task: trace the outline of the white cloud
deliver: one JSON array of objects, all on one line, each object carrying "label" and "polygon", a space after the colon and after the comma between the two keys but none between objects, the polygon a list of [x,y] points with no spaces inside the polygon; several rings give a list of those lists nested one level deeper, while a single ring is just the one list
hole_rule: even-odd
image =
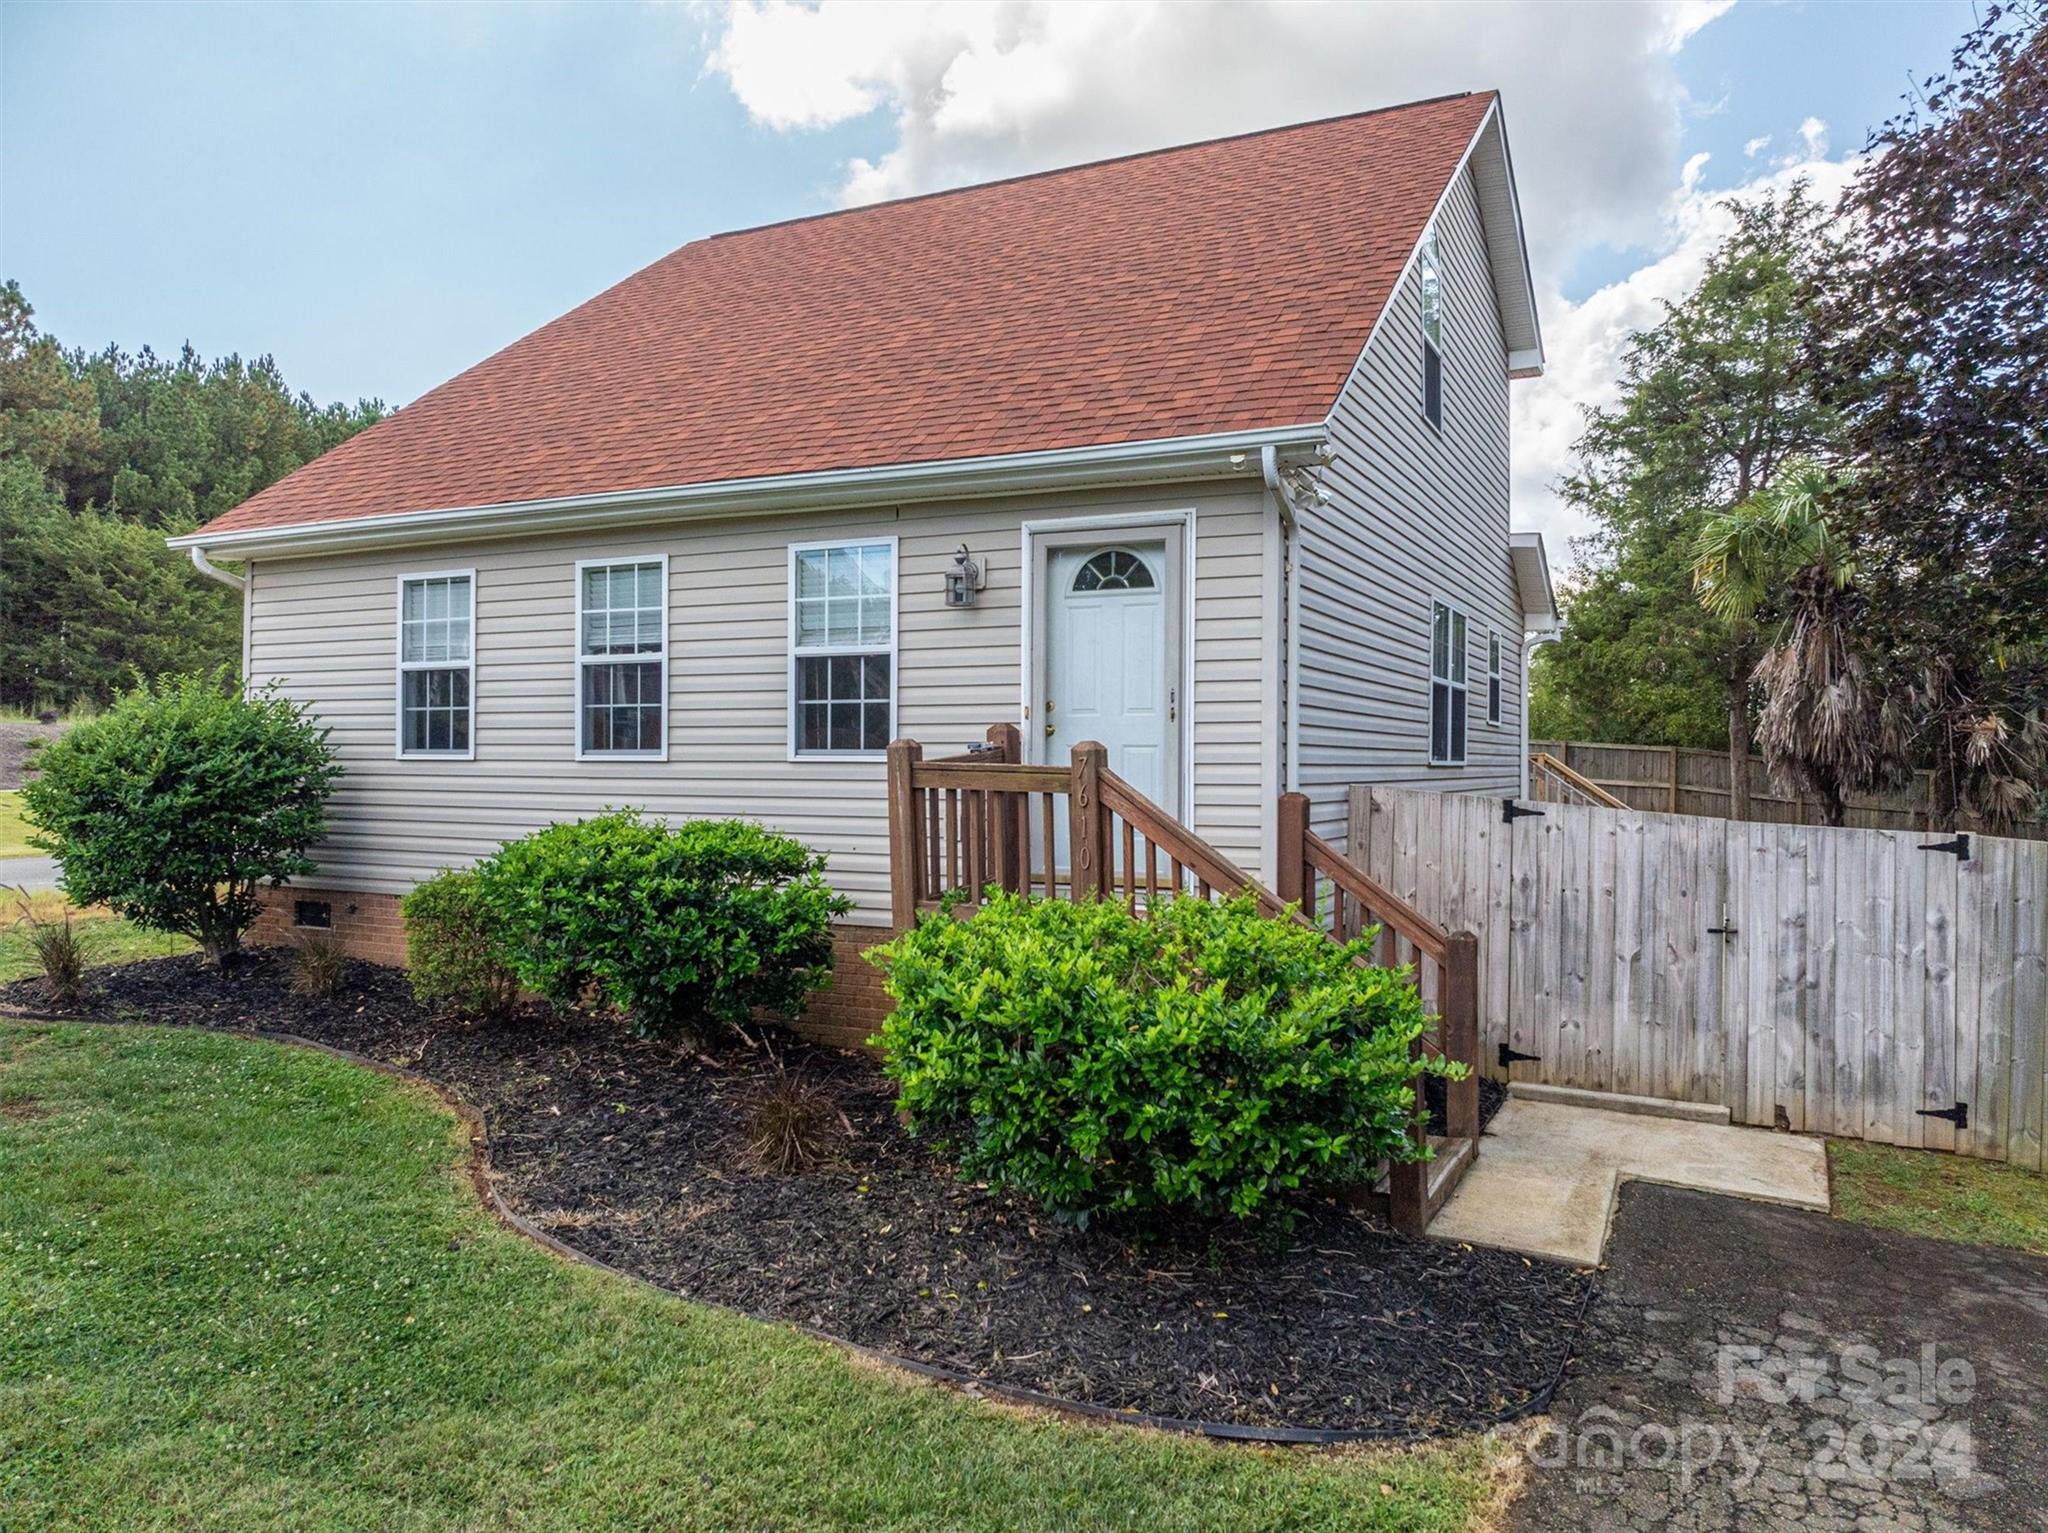
[{"label": "white cloud", "polygon": [[[1676,54],[1732,0],[1665,0],[1652,4],[1446,6],[1409,0],[1332,7],[1307,0],[1127,0],[1113,4],[1027,0],[739,0],[712,14],[710,66],[757,121],[781,130],[815,129],[885,112],[895,131],[886,153],[842,167],[841,200],[859,203],[1460,90],[1498,88],[1503,92],[1543,316],[1549,376],[1515,386],[1514,520],[1562,540],[1584,529],[1554,495],[1587,404],[1609,403],[1627,337],[1689,288],[1729,225],[1720,193],[1702,189],[1708,157],[1694,154],[1671,184],[1686,120],[1712,104],[1690,101],[1677,75]],[[1826,124],[1809,117],[1794,154],[1756,166],[1751,190],[1809,174],[1830,198],[1846,174],[1826,157]],[[1574,304],[1560,296],[1563,276],[1582,252],[1601,246],[1650,252],[1638,271]],[[1750,160],[1771,146],[1767,135],[1743,146]]]},{"label": "white cloud", "polygon": [[1772,141],[1772,135],[1765,134],[1754,137],[1746,141],[1744,147],[1744,153],[1746,158],[1753,158],[1769,147]]},{"label": "white cloud", "polygon": [[883,155],[844,166],[841,198],[858,203],[1466,89],[1502,89],[1539,273],[1562,269],[1585,244],[1633,245],[1653,236],[1688,104],[1672,60],[1687,39],[1727,8],[1727,0],[1672,0],[1637,6],[1445,6],[1413,0],[1333,7],[1308,0],[1052,3],[1043,0],[873,1],[739,0],[713,20],[710,65],[757,121],[779,129],[822,128],[882,111],[894,121],[895,142]]}]

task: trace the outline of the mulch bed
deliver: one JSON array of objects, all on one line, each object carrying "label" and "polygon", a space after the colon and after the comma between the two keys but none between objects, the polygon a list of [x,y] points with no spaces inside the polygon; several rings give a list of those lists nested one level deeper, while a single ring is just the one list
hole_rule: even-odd
[{"label": "mulch bed", "polygon": [[[91,1015],[160,1023],[286,1031],[417,1071],[482,1110],[501,1195],[520,1213],[578,1250],[691,1297],[817,1328],[869,1348],[991,1382],[1115,1410],[1267,1428],[1284,1426],[1409,1434],[1483,1425],[1545,1400],[1576,1340],[1592,1276],[1513,1255],[1402,1237],[1359,1213],[1317,1202],[1284,1234],[1203,1225],[1147,1234],[1065,1227],[1018,1200],[960,1182],[897,1123],[890,1089],[872,1059],[774,1036],[785,1065],[830,1092],[850,1128],[831,1164],[802,1175],[754,1170],[742,1148],[748,1104],[773,1067],[735,1043],[714,1064],[636,1039],[610,1019],[529,1010],[501,1025],[471,1028],[434,1020],[413,999],[400,971],[355,963],[343,995],[323,1002],[292,995],[286,955],[266,952],[224,975],[185,955],[100,971]],[[41,1009],[33,984],[0,987],[0,1004]]]}]

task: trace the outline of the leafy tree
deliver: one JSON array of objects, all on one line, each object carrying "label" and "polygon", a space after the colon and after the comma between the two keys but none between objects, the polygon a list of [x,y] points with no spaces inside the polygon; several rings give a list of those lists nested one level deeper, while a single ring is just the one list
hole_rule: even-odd
[{"label": "leafy tree", "polygon": [[[1761,647],[1751,621],[1714,616],[1690,592],[1692,552],[1706,518],[1770,488],[1787,466],[1824,453],[1839,432],[1834,410],[1817,395],[1809,356],[1817,278],[1839,255],[1826,213],[1800,184],[1781,196],[1728,204],[1735,228],[1710,259],[1693,294],[1667,306],[1659,325],[1634,336],[1624,356],[1619,403],[1590,413],[1577,449],[1579,467],[1563,486],[1566,498],[1594,519],[1599,529],[1583,546],[1584,586],[1571,602],[1566,636],[1547,659],[1601,739],[1639,737],[1651,719],[1664,724],[1663,744],[1700,737],[1710,696],[1731,758],[1737,818],[1748,816],[1745,767],[1750,745],[1750,678]],[[1648,682],[1648,704],[1635,700]]]},{"label": "leafy tree", "polygon": [[87,697],[101,703],[163,671],[209,670],[240,649],[240,613],[229,592],[196,578],[188,563],[168,556],[161,532],[90,508],[76,513],[25,456],[0,457],[0,596],[0,702],[23,708]]},{"label": "leafy tree", "polygon": [[240,616],[235,596],[164,547],[164,538],[217,516],[379,418],[383,407],[374,401],[324,407],[288,390],[272,359],[202,361],[189,346],[171,363],[150,353],[67,351],[39,329],[17,282],[0,284],[0,702],[24,707],[110,699],[121,689],[156,674],[216,667],[238,659]]},{"label": "leafy tree", "polygon": [[1704,607],[1723,621],[1761,626],[1775,616],[1779,626],[1752,677],[1764,700],[1757,737],[1769,769],[1781,788],[1815,798],[1828,825],[1843,825],[1849,791],[1899,785],[1910,780],[1907,733],[1898,693],[1886,684],[1882,659],[1869,652],[1863,635],[1867,604],[1857,584],[1856,559],[1832,526],[1822,505],[1835,486],[1825,471],[1811,464],[1787,470],[1768,488],[1706,519],[1698,544],[1693,576]]},{"label": "leafy tree", "polygon": [[2048,35],[2039,3],[1993,6],[1955,52],[1950,70],[1871,138],[1872,157],[1844,200],[1859,234],[1826,286],[1819,355],[1828,404],[1844,416],[1848,455],[1859,471],[1841,498],[1846,530],[1857,544],[1873,639],[1911,668],[1936,795],[1933,811],[1950,823],[1959,809],[2006,821],[2038,810],[2048,772],[2048,218]]},{"label": "leafy tree", "polygon": [[175,678],[125,694],[107,713],[72,728],[38,757],[39,774],[22,791],[33,842],[57,855],[67,896],[78,906],[104,904],[148,927],[187,934],[215,964],[238,950],[241,936],[259,913],[257,889],[316,869],[305,851],[325,833],[324,804],[340,771],[327,744],[327,731],[313,723],[303,707],[266,691],[245,692],[221,674]]}]

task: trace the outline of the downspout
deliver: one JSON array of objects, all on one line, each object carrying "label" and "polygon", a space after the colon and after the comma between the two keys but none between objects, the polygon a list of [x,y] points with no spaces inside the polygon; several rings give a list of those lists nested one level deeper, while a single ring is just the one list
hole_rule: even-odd
[{"label": "downspout", "polygon": [[194,545],[188,549],[192,564],[199,573],[240,593],[246,590],[246,579],[210,564],[202,547]]},{"label": "downspout", "polygon": [[1285,575],[1282,620],[1284,624],[1284,685],[1282,786],[1284,791],[1299,791],[1300,605],[1300,516],[1279,473],[1277,447],[1269,443],[1261,448],[1261,467],[1265,485],[1275,497],[1281,513]]},{"label": "downspout", "polygon": [[1528,799],[1530,790],[1530,717],[1532,698],[1531,666],[1536,649],[1545,644],[1557,642],[1562,635],[1556,627],[1526,633],[1522,644],[1519,773],[1519,798]]}]

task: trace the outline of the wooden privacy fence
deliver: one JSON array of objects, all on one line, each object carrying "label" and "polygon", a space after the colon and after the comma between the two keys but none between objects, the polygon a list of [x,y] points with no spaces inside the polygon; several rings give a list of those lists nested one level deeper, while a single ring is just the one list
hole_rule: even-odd
[{"label": "wooden privacy fence", "polygon": [[2005,838],[1756,823],[1551,803],[1538,810],[1493,798],[1360,787],[1351,792],[1350,855],[1377,881],[1441,924],[1478,933],[1479,1052],[1492,1074],[1547,1083],[1726,1105],[1734,1121],[1946,1150],[2044,1169],[2044,1114],[2048,1091],[2048,845]]},{"label": "wooden privacy fence", "polygon": [[[1531,795],[1542,800],[1541,761],[1554,761],[1626,806],[1643,810],[1730,818],[1732,811],[1730,760],[1726,751],[1648,745],[1531,741]],[[1884,794],[1858,793],[1849,796],[1846,819],[1849,828],[1929,829],[1929,772],[1919,771],[1909,787]],[[1818,807],[1776,789],[1761,756],[1750,755],[1746,767],[1751,798],[1750,820],[1777,823],[1819,823]],[[2038,821],[2000,832],[2021,839],[2048,839],[2048,821]],[[1966,816],[1962,828],[1981,833],[1986,827]],[[1585,801],[1567,793],[1564,802]]]},{"label": "wooden privacy fence", "polygon": [[1432,1161],[1390,1166],[1383,1184],[1389,1218],[1403,1232],[1419,1234],[1455,1187],[1476,1152],[1479,1127],[1477,1048],[1477,943],[1470,933],[1450,934],[1354,866],[1308,829],[1308,800],[1295,793],[1280,800],[1279,891],[1269,890],[1108,768],[1106,747],[1091,741],[1074,746],[1069,765],[1025,763],[1017,725],[990,726],[985,745],[961,755],[927,761],[915,740],[892,741],[887,753],[893,921],[899,929],[940,908],[970,918],[991,888],[1050,899],[1118,898],[1138,915],[1175,896],[1220,900],[1248,890],[1266,916],[1309,922],[1337,941],[1348,941],[1377,924],[1376,962],[1411,965],[1439,1024],[1417,1047],[1473,1066],[1464,1081],[1446,1083],[1446,1133],[1429,1141],[1420,1102],[1410,1133],[1436,1151]]}]

